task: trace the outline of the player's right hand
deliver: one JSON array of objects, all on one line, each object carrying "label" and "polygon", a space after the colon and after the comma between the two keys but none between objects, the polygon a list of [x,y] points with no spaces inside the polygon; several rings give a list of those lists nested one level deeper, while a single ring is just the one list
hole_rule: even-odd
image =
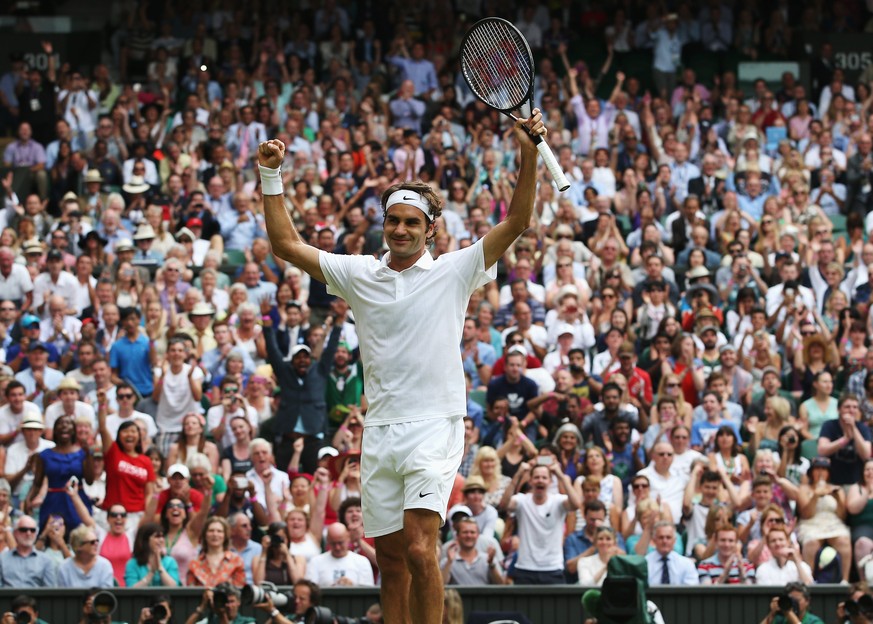
[{"label": "player's right hand", "polygon": [[275,169],[280,167],[284,159],[285,151],[285,144],[281,141],[276,139],[272,139],[259,144],[258,155],[258,161],[261,166],[267,167]]}]

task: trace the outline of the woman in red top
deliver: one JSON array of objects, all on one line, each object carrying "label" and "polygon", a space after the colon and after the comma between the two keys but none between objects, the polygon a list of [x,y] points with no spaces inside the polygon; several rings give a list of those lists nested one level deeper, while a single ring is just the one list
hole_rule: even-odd
[{"label": "woman in red top", "polygon": [[[134,421],[121,422],[115,441],[113,441],[106,423],[106,418],[108,406],[105,393],[101,391],[98,394],[98,422],[104,453],[106,480],[106,493],[102,507],[108,511],[114,505],[122,505],[127,512],[134,517],[132,521],[136,524],[145,510],[147,500],[151,499],[154,492],[156,478],[151,460],[148,456],[142,453],[141,432]],[[125,392],[132,393],[132,388],[120,387],[118,391],[120,394]]]}]

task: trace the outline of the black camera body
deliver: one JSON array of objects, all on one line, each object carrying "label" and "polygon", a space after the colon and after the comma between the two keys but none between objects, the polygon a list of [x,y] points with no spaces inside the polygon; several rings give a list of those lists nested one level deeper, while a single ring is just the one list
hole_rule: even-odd
[{"label": "black camera body", "polygon": [[223,588],[216,588],[213,590],[212,607],[213,612],[217,613],[225,608],[228,602],[229,594],[227,590]]},{"label": "black camera body", "polygon": [[779,612],[786,613],[793,611],[797,615],[799,615],[800,609],[798,601],[788,594],[783,594],[777,597]]},{"label": "black camera body", "polygon": [[365,617],[358,618],[333,614],[329,608],[322,606],[313,606],[308,609],[304,616],[304,624],[371,624],[370,620]]},{"label": "black camera body", "polygon": [[168,617],[169,613],[166,607],[162,604],[155,604],[150,607],[151,616],[145,621],[145,624],[160,624],[161,621]]}]

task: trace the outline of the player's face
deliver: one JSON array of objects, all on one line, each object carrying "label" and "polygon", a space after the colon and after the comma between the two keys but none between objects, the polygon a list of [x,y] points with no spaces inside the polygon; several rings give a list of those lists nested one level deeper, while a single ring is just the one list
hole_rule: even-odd
[{"label": "player's face", "polygon": [[427,235],[432,229],[421,210],[413,206],[401,204],[395,204],[389,210],[384,222],[384,236],[390,251],[392,259],[406,258],[420,254],[424,248]]}]

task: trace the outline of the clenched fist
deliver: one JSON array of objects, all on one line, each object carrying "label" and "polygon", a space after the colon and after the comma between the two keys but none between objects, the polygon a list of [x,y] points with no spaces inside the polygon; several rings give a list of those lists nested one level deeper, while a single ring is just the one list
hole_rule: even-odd
[{"label": "clenched fist", "polygon": [[260,165],[266,167],[275,169],[281,166],[284,159],[285,151],[285,146],[283,142],[275,139],[260,143],[258,151],[258,160]]}]

